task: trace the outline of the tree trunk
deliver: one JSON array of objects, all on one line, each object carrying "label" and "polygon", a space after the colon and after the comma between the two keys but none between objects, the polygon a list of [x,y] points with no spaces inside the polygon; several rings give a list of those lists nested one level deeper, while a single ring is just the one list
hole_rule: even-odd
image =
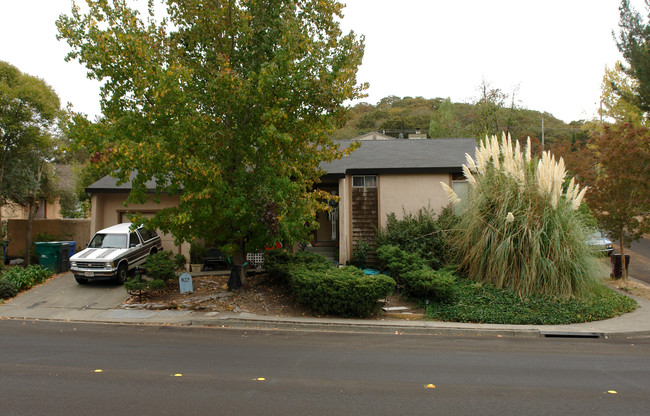
[{"label": "tree trunk", "polygon": [[28,214],[26,230],[25,243],[25,265],[28,266],[30,265],[32,237],[33,224],[35,215],[38,210],[39,205],[33,198],[29,198],[28,204],[27,206],[28,210]]}]

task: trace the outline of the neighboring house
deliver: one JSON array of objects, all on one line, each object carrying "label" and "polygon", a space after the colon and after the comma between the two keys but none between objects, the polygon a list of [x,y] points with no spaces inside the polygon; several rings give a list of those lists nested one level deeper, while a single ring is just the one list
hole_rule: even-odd
[{"label": "neighboring house", "polygon": [[[34,219],[63,219],[60,213],[61,207],[59,203],[59,197],[48,200],[41,199],[38,210],[35,215]],[[16,219],[28,219],[28,207],[10,202],[1,207],[2,211],[1,220]],[[73,189],[74,185],[73,175],[69,166],[65,165],[55,165],[55,175],[60,189]]]},{"label": "neighboring house", "polygon": [[[332,213],[319,213],[320,228],[314,234],[312,245],[318,247],[328,247],[333,253],[338,247],[339,261],[344,263],[351,258],[353,247],[361,240],[372,240],[376,229],[385,225],[387,215],[392,212],[401,218],[404,211],[415,212],[423,207],[430,208],[439,213],[448,203],[447,196],[439,182],[445,182],[461,195],[466,193],[467,184],[462,174],[462,165],[465,161],[465,153],[473,155],[477,142],[473,139],[425,139],[415,140],[366,138],[360,141],[361,146],[350,155],[336,161],[321,164],[326,173],[318,187],[339,196],[340,200]],[[130,182],[116,186],[116,179],[106,176],[86,189],[92,196],[91,233],[114,224],[127,221],[126,212],[154,215],[158,210],[177,204],[178,196],[162,195],[158,204],[153,202],[125,207],[124,202],[130,190]],[[188,255],[189,245],[175,246],[171,236],[163,236],[163,248]],[[340,141],[343,148],[349,146],[354,140]],[[152,190],[155,183],[147,183]]]}]

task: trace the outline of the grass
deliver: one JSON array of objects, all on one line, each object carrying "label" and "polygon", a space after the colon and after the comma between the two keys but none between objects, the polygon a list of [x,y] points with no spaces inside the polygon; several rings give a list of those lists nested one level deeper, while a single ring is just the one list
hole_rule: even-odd
[{"label": "grass", "polygon": [[523,297],[511,291],[497,288],[489,284],[480,284],[464,278],[458,278],[456,290],[456,299],[450,303],[435,303],[428,306],[427,319],[444,321],[480,323],[554,325],[588,322],[607,319],[632,311],[638,306],[636,301],[624,295],[617,293],[605,286],[599,286],[592,294],[582,298],[562,298],[546,295],[530,295]]}]

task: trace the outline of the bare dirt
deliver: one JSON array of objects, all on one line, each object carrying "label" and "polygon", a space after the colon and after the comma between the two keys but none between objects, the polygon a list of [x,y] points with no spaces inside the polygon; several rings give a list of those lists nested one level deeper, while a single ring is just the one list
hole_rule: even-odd
[{"label": "bare dirt", "polygon": [[606,284],[613,288],[626,292],[638,297],[648,300],[650,300],[650,286],[639,281],[628,279],[629,280],[617,279],[606,279]]},{"label": "bare dirt", "polygon": [[[228,290],[227,283],[229,278],[229,274],[192,276],[193,293],[181,294],[178,280],[170,281],[165,289],[143,295],[141,300],[138,295],[132,296],[123,307],[131,308],[154,309],[184,309],[211,312],[231,312],[238,313],[245,312],[263,316],[299,317],[304,316],[318,316],[309,309],[297,303],[292,295],[284,285],[271,278],[265,273],[248,276],[243,287],[233,291]],[[388,306],[406,306],[409,310],[404,314],[386,313],[382,311],[371,318],[380,319],[388,317],[406,319],[422,319],[421,310],[417,309],[417,305],[400,300],[398,296],[394,295],[388,298]]]}]

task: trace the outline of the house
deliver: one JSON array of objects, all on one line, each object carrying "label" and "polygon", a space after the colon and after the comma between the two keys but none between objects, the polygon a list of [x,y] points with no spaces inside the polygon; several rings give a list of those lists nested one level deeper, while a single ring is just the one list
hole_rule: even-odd
[{"label": "house", "polygon": [[[62,219],[60,201],[58,197],[48,199],[42,198],[39,202],[38,209],[33,219]],[[69,166],[58,164],[54,166],[54,174],[57,179],[57,186],[61,189],[74,189],[73,175]],[[15,219],[28,219],[28,207],[9,202],[1,207],[1,216],[2,220]]]},{"label": "house", "polygon": [[[465,154],[474,154],[477,142],[473,139],[429,139],[409,140],[399,139],[377,140],[360,140],[361,146],[347,157],[320,165],[326,173],[318,187],[340,197],[332,212],[319,213],[320,228],[316,231],[311,245],[333,253],[338,249],[339,262],[344,263],[351,258],[353,247],[360,241],[373,239],[376,228],[384,226],[388,213],[395,213],[399,219],[404,211],[415,212],[424,206],[439,212],[448,205],[447,195],[439,183],[444,181],[461,195],[466,192],[467,183],[462,174],[462,165],[465,161]],[[127,212],[151,216],[157,211],[177,203],[179,196],[161,195],[159,203],[149,202],[144,204],[125,207],[124,202],[130,189],[130,182],[118,186],[115,179],[107,176],[85,189],[92,195],[91,233],[111,225],[126,221]],[[163,248],[188,255],[189,245],[175,246],[171,236],[162,236]],[[340,141],[342,147],[347,147],[356,140]],[[146,185],[153,189],[153,182]]]}]

